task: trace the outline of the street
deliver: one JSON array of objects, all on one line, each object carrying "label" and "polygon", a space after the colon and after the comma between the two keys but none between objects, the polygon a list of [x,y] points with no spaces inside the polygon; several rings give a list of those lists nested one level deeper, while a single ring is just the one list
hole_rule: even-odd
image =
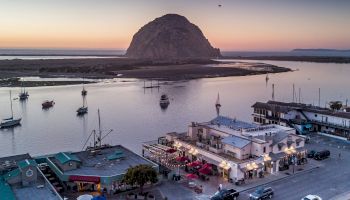
[{"label": "street", "polygon": [[[315,194],[326,200],[343,193],[350,191],[350,183],[349,179],[350,175],[350,143],[348,142],[326,137],[325,136],[313,135],[310,144],[305,145],[308,150],[321,150],[328,149],[331,153],[331,157],[321,161],[315,161],[322,163],[322,166],[313,170],[270,183],[265,186],[273,188],[275,196],[272,199],[295,200],[300,199],[309,194]],[[250,194],[256,189],[254,188],[241,193],[239,199],[248,199]],[[339,153],[341,153],[341,158],[339,158]]]}]

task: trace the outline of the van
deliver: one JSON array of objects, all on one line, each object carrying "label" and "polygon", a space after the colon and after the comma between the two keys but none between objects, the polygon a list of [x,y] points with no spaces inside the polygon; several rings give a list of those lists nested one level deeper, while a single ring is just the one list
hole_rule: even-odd
[{"label": "van", "polygon": [[322,160],[328,158],[330,155],[330,151],[328,150],[324,150],[322,151],[316,152],[314,156],[314,159],[317,160]]}]

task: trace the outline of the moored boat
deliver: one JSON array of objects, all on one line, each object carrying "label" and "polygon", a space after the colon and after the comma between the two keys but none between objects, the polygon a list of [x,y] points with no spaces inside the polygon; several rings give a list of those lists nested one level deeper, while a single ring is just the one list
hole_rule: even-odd
[{"label": "moored boat", "polygon": [[168,96],[166,94],[162,94],[164,95],[161,95],[160,101],[160,105],[162,108],[166,108],[170,103]]},{"label": "moored boat", "polygon": [[45,109],[52,107],[54,107],[52,106],[56,103],[52,100],[52,101],[47,100],[42,103],[42,108]]},{"label": "moored boat", "polygon": [[23,80],[21,83],[21,92],[19,94],[19,100],[24,100],[28,99],[29,95],[27,91],[26,91],[24,86],[23,88]]},{"label": "moored boat", "polygon": [[5,119],[4,118],[0,124],[0,128],[6,128],[13,127],[19,125],[20,125],[21,118],[14,118],[13,114],[12,101],[11,91],[10,92],[11,111],[11,117]]}]

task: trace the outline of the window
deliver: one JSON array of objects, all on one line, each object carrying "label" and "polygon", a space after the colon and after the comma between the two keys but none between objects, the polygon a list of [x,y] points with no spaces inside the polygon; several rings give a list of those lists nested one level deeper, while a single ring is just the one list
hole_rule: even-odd
[{"label": "window", "polygon": [[278,150],[281,151],[282,150],[282,146],[279,146],[278,144]]},{"label": "window", "polygon": [[317,117],[317,114],[315,114],[315,117]]},{"label": "window", "polygon": [[263,153],[266,153],[266,147],[263,147]]}]

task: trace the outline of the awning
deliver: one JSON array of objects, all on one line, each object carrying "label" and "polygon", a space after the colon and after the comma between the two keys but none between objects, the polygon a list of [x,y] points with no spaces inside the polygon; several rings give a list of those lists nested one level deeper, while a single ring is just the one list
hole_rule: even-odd
[{"label": "awning", "polygon": [[180,157],[178,157],[177,156],[176,161],[180,162],[184,162],[189,160],[189,158],[184,156]]},{"label": "awning", "polygon": [[198,160],[193,162],[192,162],[188,164],[187,165],[187,166],[192,167],[196,167],[202,165],[202,162]]},{"label": "awning", "polygon": [[207,167],[204,167],[198,170],[199,172],[199,173],[207,175],[210,175],[212,172],[211,168]]},{"label": "awning", "polygon": [[194,174],[188,174],[187,173],[186,178],[191,179],[197,179],[198,177],[198,175]]},{"label": "awning", "polygon": [[96,183],[100,183],[100,177],[90,176],[81,176],[71,175],[73,176],[69,176],[69,181],[74,181],[87,182]]}]

